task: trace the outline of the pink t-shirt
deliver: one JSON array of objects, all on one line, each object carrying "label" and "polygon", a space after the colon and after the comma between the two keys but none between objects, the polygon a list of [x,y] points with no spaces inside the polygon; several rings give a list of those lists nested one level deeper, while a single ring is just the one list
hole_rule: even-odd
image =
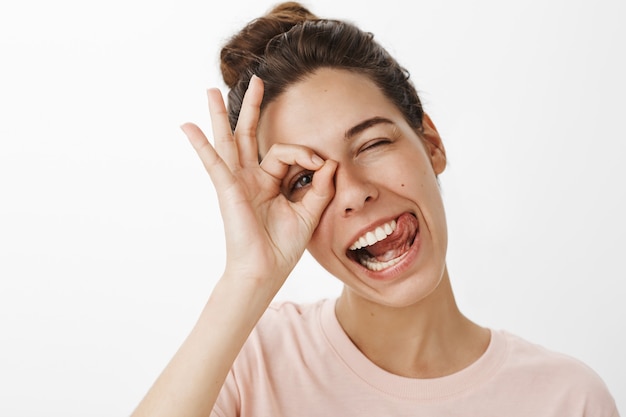
[{"label": "pink t-shirt", "polygon": [[244,346],[227,378],[212,415],[222,417],[244,416],[265,417],[393,416],[536,417],[619,417],[614,400],[597,374],[581,362],[561,354],[555,353],[503,331],[492,331],[490,344],[483,356],[470,366],[452,375],[430,379],[417,379],[398,376],[379,368],[360,352],[347,336],[336,319],[333,300],[325,300],[314,304],[302,305],[283,303],[272,305],[264,315]]}]

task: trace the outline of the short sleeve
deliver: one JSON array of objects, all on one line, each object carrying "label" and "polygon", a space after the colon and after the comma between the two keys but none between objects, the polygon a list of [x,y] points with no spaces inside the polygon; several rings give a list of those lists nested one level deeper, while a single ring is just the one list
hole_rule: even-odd
[{"label": "short sleeve", "polygon": [[240,413],[240,396],[235,379],[233,370],[231,369],[219,394],[213,409],[211,413],[211,417],[237,417]]}]

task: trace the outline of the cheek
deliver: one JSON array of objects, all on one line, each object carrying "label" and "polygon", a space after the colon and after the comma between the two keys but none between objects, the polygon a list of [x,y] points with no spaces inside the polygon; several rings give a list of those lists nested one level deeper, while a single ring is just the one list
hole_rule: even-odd
[{"label": "cheek", "polygon": [[393,172],[393,179],[389,176],[385,176],[388,184],[393,184],[394,191],[399,195],[414,201],[417,205],[429,224],[437,225],[437,228],[445,228],[445,215],[442,196],[435,173],[428,160],[421,158],[417,158],[413,160],[407,160],[400,164],[395,165]]},{"label": "cheek", "polygon": [[430,166],[424,167],[422,161],[416,158],[415,160],[396,161],[386,164],[384,168],[378,169],[376,171],[375,181],[385,188],[387,188],[401,195],[412,194],[416,192],[422,194],[429,189],[431,182],[437,182],[433,172],[430,168]]}]

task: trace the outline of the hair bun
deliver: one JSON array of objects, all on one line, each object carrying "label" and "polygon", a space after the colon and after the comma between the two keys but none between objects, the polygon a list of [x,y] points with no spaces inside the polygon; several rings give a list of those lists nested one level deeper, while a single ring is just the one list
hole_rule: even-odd
[{"label": "hair bun", "polygon": [[220,59],[220,67],[224,81],[229,88],[233,88],[240,80],[242,76],[250,71],[264,54],[266,46],[271,39],[290,30],[293,26],[304,21],[318,19],[310,11],[297,2],[286,2],[277,5],[266,15],[250,22],[238,33],[231,38],[221,50]]}]

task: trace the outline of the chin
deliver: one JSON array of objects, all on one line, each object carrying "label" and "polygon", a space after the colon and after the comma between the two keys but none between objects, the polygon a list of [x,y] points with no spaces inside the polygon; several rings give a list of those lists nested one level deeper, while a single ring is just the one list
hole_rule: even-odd
[{"label": "chin", "polygon": [[372,282],[367,277],[365,280],[353,277],[352,275],[351,280],[345,279],[341,279],[345,286],[344,295],[354,300],[361,300],[381,306],[396,308],[404,308],[416,306],[432,299],[436,294],[441,293],[447,276],[445,265],[442,267],[434,267],[427,271],[422,270],[421,272],[405,276],[400,279],[384,282],[378,281]]}]

